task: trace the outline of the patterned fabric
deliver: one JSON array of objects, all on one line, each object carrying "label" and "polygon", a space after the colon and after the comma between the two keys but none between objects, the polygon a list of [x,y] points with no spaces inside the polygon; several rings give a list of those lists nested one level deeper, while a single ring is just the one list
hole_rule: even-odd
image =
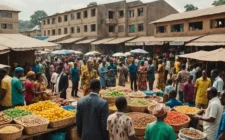
[{"label": "patterned fabric", "polygon": [[140,66],[139,70],[138,83],[138,89],[141,90],[147,90],[147,67],[143,66]]},{"label": "patterned fabric", "polygon": [[5,96],[0,102],[1,105],[4,106],[12,106],[12,97],[11,84],[12,78],[9,76],[7,75],[2,79],[1,84],[1,88],[6,90],[7,91]]},{"label": "patterned fabric", "polygon": [[97,71],[93,69],[92,71],[87,71],[89,70],[84,71],[82,77],[82,84],[85,91],[90,88],[90,84],[91,80],[98,78],[97,77]]},{"label": "patterned fabric", "polygon": [[[39,92],[43,92],[44,91],[48,88],[45,87],[47,87],[44,81],[41,82],[37,81],[34,83],[35,90]],[[33,102],[36,102],[46,100],[48,99],[48,95],[45,93],[41,93],[43,94],[35,95],[34,99],[33,97]]]},{"label": "patterned fabric", "polygon": [[110,140],[128,140],[128,137],[134,135],[135,133],[133,126],[133,124],[132,119],[124,114],[125,113],[119,112],[117,112],[113,114],[108,117],[107,124],[107,129],[109,132],[110,136]]},{"label": "patterned fabric", "polygon": [[114,70],[112,71],[111,71],[108,73],[109,81],[110,79],[109,83],[109,87],[115,87],[116,85],[116,73],[117,69],[116,65],[112,64],[114,65],[110,65],[108,68],[108,70]]},{"label": "patterned fabric", "polygon": [[165,69],[163,64],[159,64],[158,67],[158,89],[163,90],[165,88],[164,79]]},{"label": "patterned fabric", "polygon": [[179,91],[183,91],[184,87],[184,84],[188,81],[190,74],[188,71],[184,70],[183,70],[178,73],[179,83],[178,88],[179,86]]},{"label": "patterned fabric", "polygon": [[126,71],[125,67],[121,67],[119,70],[119,86],[125,86],[126,78],[125,79],[125,74],[127,70]]},{"label": "patterned fabric", "polygon": [[153,110],[153,115],[157,117],[161,117],[165,115],[167,112],[165,104],[159,104],[155,106]]}]

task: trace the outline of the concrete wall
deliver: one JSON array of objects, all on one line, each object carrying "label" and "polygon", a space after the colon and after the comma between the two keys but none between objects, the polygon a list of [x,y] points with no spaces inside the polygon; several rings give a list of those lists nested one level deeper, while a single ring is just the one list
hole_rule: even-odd
[{"label": "concrete wall", "polygon": [[[12,18],[5,17],[1,17],[0,15],[0,33],[18,33],[18,22],[19,24],[18,16],[18,12],[10,12],[8,13],[12,13]],[[13,28],[14,29],[2,29],[1,25],[2,23],[11,24],[12,24]]]},{"label": "concrete wall", "polygon": [[[168,22],[155,24],[154,28],[155,36],[158,37],[178,36],[184,36],[199,35],[212,34],[225,33],[225,28],[215,28],[211,29],[210,26],[210,20],[214,19],[218,19],[225,18],[225,15],[223,14],[217,14],[219,15],[214,15],[202,17],[195,18],[183,20]],[[202,30],[192,31],[189,30],[189,23],[192,22],[199,22],[202,21],[203,23],[203,28]],[[184,24],[184,31],[182,32],[171,32],[171,25],[173,25],[174,24]],[[167,26],[167,33],[156,33],[156,27],[159,26]]]}]

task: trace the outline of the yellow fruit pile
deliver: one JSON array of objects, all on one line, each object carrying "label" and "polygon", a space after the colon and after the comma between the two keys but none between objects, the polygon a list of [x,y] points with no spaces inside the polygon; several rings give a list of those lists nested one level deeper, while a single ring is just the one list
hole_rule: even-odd
[{"label": "yellow fruit pile", "polygon": [[26,106],[18,107],[17,108],[29,111],[35,114],[47,119],[51,121],[55,121],[60,120],[71,117],[75,116],[75,113],[73,112],[67,111],[60,107],[58,106],[60,105],[50,101],[43,101],[41,102],[40,102]]}]

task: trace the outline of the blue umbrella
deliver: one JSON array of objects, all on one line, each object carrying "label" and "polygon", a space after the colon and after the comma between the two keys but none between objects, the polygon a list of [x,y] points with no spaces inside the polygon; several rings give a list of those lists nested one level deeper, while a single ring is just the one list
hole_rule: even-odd
[{"label": "blue umbrella", "polygon": [[74,51],[72,50],[56,50],[58,51],[53,51],[52,54],[65,55],[66,55],[74,53]]},{"label": "blue umbrella", "polygon": [[131,50],[130,53],[137,54],[148,54],[150,53],[142,49],[134,49],[136,50]]}]

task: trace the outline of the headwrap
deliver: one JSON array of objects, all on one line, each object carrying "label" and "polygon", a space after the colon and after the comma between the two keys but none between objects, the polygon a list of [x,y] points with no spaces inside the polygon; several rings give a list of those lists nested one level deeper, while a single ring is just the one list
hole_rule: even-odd
[{"label": "headwrap", "polygon": [[19,67],[15,68],[14,72],[16,73],[20,73],[24,72],[24,69],[22,67]]},{"label": "headwrap", "polygon": [[35,72],[31,71],[30,70],[27,74],[27,77],[31,77],[35,75]]},{"label": "headwrap", "polygon": [[159,116],[159,118],[163,116],[167,113],[166,106],[165,105],[160,103],[161,104],[157,104],[153,110],[153,115],[158,118]]}]

